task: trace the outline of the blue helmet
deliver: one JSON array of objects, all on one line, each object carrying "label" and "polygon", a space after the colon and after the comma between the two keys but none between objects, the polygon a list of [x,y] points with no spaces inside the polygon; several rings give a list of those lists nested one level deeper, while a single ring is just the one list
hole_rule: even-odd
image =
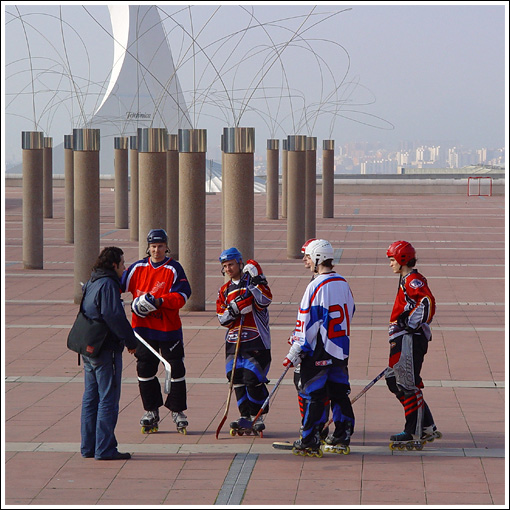
[{"label": "blue helmet", "polygon": [[223,263],[229,260],[235,260],[239,263],[243,262],[242,261],[242,255],[237,248],[233,247],[228,249],[227,249],[222,252],[219,258],[220,263]]},{"label": "blue helmet", "polygon": [[166,231],[163,229],[151,229],[148,235],[147,236],[147,240],[148,244],[157,243],[163,243],[167,244],[168,242],[168,237]]}]

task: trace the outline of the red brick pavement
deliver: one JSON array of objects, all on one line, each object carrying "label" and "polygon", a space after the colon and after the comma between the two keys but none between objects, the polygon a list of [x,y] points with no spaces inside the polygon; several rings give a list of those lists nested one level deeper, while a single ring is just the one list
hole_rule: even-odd
[{"label": "red brick pavement", "polygon": [[[506,286],[505,231],[506,208],[505,197],[335,195],[335,219],[321,219],[320,196],[317,202],[317,236],[327,238],[342,255],[335,269],[349,280],[358,307],[352,324],[350,375],[354,395],[387,365],[386,325],[398,283],[389,269],[385,250],[394,239],[409,239],[417,249],[420,270],[427,276],[438,303],[431,344],[424,363],[425,397],[444,436],[419,452],[391,452],[388,447],[389,434],[401,431],[404,413],[382,380],[355,404],[356,428],[349,456],[327,454],[321,459],[300,457],[270,448],[273,441],[292,441],[298,436],[299,420],[296,393],[290,373],[279,388],[266,421],[265,437],[230,437],[226,425],[216,441],[214,433],[224,412],[227,390],[224,374],[223,330],[218,326],[214,303],[222,278],[217,260],[221,247],[221,194],[207,195],[206,310],[202,312],[183,311],[190,427],[186,436],[177,433],[169,415],[163,410],[159,434],[141,435],[139,421],[142,412],[133,358],[125,352],[121,409],[116,433],[122,450],[134,453],[130,461],[97,462],[79,455],[82,370],[76,363],[76,355],[65,348],[65,340],[78,308],[73,302],[73,245],[64,243],[64,189],[54,189],[54,215],[44,221],[44,270],[24,270],[22,260],[22,188],[5,188],[3,326],[4,411],[3,444],[4,466],[3,505],[189,505],[208,506],[216,504],[321,506],[508,505],[505,470],[507,454],[506,369]],[[265,219],[265,195],[256,195],[255,256],[267,276],[275,299],[270,308],[274,360],[269,375],[273,384],[280,374],[299,300],[310,278],[301,261],[286,259],[286,221]],[[137,259],[138,246],[126,231],[114,227],[114,193],[109,189],[101,189],[101,247],[114,244],[123,247],[128,263]],[[234,401],[228,417],[237,417]]]}]

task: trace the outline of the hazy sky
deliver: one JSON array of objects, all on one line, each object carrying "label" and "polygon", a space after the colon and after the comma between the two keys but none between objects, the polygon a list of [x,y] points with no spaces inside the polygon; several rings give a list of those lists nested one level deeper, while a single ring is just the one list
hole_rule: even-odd
[{"label": "hazy sky", "polygon": [[[304,134],[322,139],[334,138],[337,146],[350,141],[380,141],[394,149],[401,140],[450,141],[472,148],[506,146],[508,70],[504,50],[508,48],[508,2],[486,2],[482,4],[418,3],[328,3],[283,5],[252,2],[243,6],[196,3],[189,10],[185,4],[158,4],[162,13],[172,17],[165,21],[175,62],[182,63],[177,72],[197,127],[208,129],[208,150],[214,158],[222,127],[233,126],[240,108],[229,109],[219,83],[214,88],[217,94],[191,106],[194,84],[207,82],[210,68],[201,58],[186,59],[191,30],[216,67],[224,72],[224,85],[231,97],[248,106],[238,125],[256,127],[257,151],[264,151],[266,138],[283,138],[290,134]],[[2,2],[3,29],[3,155],[7,163],[21,160],[21,131],[34,130],[34,114],[46,136],[53,136],[55,145],[74,128],[71,119],[77,108],[54,90],[69,89],[69,81],[62,78],[62,67],[67,66],[85,83],[94,99],[87,107],[92,111],[107,83],[113,56],[107,4],[19,4]],[[257,53],[266,64],[270,59],[270,41],[282,48],[295,30],[302,30],[300,40],[282,50],[281,58],[285,71],[274,66],[260,85],[261,64],[254,58]],[[293,101],[280,101],[278,113],[275,106],[275,90],[294,97]],[[222,45],[214,41],[238,31],[244,34]],[[264,24],[264,29],[244,31],[255,19]],[[264,91],[265,102],[259,92],[250,97],[249,89],[254,84]],[[64,33],[58,20],[60,16],[66,21]]]}]

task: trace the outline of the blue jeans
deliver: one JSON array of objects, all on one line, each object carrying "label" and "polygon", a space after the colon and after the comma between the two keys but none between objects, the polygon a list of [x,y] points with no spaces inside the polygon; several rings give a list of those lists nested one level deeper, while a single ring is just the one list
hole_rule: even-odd
[{"label": "blue jeans", "polygon": [[98,357],[94,358],[82,357],[84,368],[84,379],[85,387],[82,401],[81,424],[81,453],[83,457],[93,457],[97,459],[114,456],[117,452],[117,442],[114,431],[117,422],[121,389],[122,359],[122,352],[116,352],[109,350],[101,351]]}]

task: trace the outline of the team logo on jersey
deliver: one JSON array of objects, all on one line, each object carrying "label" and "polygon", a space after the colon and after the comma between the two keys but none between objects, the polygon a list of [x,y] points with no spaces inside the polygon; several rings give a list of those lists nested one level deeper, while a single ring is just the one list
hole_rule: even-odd
[{"label": "team logo on jersey", "polygon": [[409,284],[409,286],[415,289],[419,288],[424,286],[424,282],[418,279],[413,279]]},{"label": "team logo on jersey", "polygon": [[328,360],[320,360],[315,362],[315,366],[325,366],[333,364],[331,359]]}]

